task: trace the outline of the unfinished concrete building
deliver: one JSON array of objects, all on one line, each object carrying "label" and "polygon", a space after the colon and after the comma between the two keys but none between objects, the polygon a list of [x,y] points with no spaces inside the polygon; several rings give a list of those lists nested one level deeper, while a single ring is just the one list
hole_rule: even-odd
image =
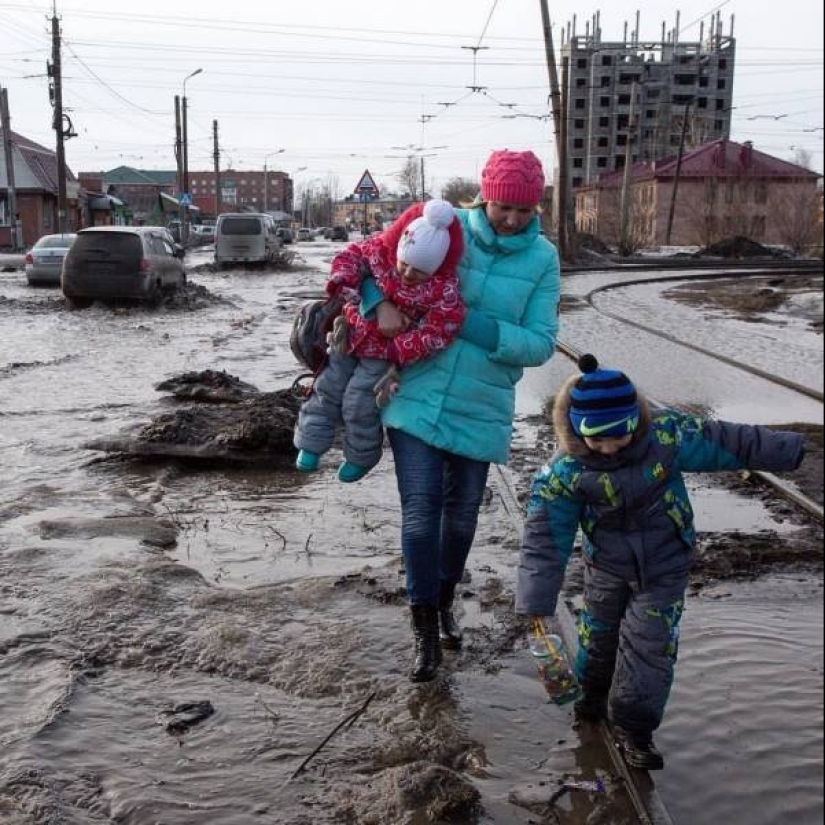
[{"label": "unfinished concrete building", "polygon": [[730,135],[735,52],[732,15],[729,34],[723,34],[720,12],[712,16],[706,34],[704,21],[700,24],[698,41],[681,40],[679,12],[674,27],[669,32],[663,22],[660,40],[642,40],[639,33],[640,15],[636,12],[635,29],[629,34],[626,22],[622,41],[602,41],[599,11],[585,25],[584,36],[576,33],[576,17],[562,33],[562,57],[568,59],[569,73],[567,90],[568,158],[569,182],[573,188],[591,183],[600,175],[623,168],[628,157],[633,161],[662,159],[677,152],[684,127],[686,149]]}]

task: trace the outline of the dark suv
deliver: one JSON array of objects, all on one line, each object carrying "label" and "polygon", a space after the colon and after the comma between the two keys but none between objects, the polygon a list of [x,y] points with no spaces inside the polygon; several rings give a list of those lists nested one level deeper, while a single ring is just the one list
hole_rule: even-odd
[{"label": "dark suv", "polygon": [[345,226],[339,225],[333,227],[330,235],[330,239],[333,240],[348,241],[348,232]]},{"label": "dark suv", "polygon": [[164,227],[148,227],[102,226],[80,230],[64,261],[61,276],[62,292],[72,305],[79,307],[89,306],[94,300],[138,299],[153,302],[158,300],[163,292],[176,290],[187,283],[183,260],[184,250],[172,240],[170,233]]}]

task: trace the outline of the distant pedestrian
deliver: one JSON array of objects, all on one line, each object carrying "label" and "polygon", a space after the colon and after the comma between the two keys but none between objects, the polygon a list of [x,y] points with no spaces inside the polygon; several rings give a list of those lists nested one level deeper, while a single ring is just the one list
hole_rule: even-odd
[{"label": "distant pedestrian", "polygon": [[[463,249],[462,233],[453,208],[447,201],[434,200],[408,208],[386,231],[350,245],[334,257],[326,290],[330,296],[341,295],[347,300],[342,317],[338,319],[327,363],[316,379],[311,394],[300,410],[294,441],[299,453],[296,462],[297,469],[310,473],[318,468],[321,455],[330,448],[339,427],[343,423],[343,448],[345,459],[337,473],[342,482],[356,482],[378,463],[382,454],[383,432],[377,400],[384,405],[394,393],[399,381],[396,369],[418,362],[447,347],[458,333],[465,315],[455,267]],[[396,303],[403,315],[403,324],[390,337],[375,316],[366,317],[361,311],[361,286],[363,277],[371,277],[381,296]]]},{"label": "distant pedestrian", "polygon": [[653,733],[661,723],[673,678],[686,588],[696,546],[693,513],[682,473],[746,469],[791,470],[799,466],[803,457],[803,436],[759,426],[717,421],[668,410],[652,411],[623,371],[601,368],[591,354],[578,361],[582,374],[571,377],[556,397],[552,418],[560,449],[536,475],[532,487],[518,573],[516,612],[533,617],[553,617],[568,560],[580,529],[585,567],[584,606],[577,619],[580,646],[575,665],[584,693],[573,708],[578,719],[592,721],[610,717],[617,740],[629,765],[648,770],[661,769],[665,762],[653,742]]},{"label": "distant pedestrian", "polygon": [[[557,249],[540,233],[539,206],[544,194],[544,173],[540,161],[533,152],[502,150],[491,153],[482,172],[479,198],[467,208],[458,210],[466,248],[458,266],[462,297],[468,309],[458,340],[434,357],[403,368],[400,389],[382,415],[393,452],[402,512],[401,542],[415,645],[415,658],[409,678],[418,683],[436,678],[442,648],[458,649],[463,638],[453,611],[454,598],[473,542],[490,464],[507,462],[512,434],[516,386],[525,368],[541,365],[553,356],[558,326],[560,275]],[[380,325],[390,333],[403,330],[403,317],[388,296],[370,295],[368,282],[362,290],[366,301],[375,303]]]}]

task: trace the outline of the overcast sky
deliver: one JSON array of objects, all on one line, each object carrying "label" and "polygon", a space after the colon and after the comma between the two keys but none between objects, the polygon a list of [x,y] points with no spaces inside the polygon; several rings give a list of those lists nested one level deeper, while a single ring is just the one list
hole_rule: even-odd
[{"label": "overcast sky", "polygon": [[[298,188],[314,181],[333,181],[342,196],[351,192],[366,168],[380,184],[398,190],[396,176],[410,150],[424,158],[428,187],[434,193],[452,176],[475,178],[491,149],[534,149],[551,172],[555,158],[540,0],[311,0],[200,0],[196,2],[55,0],[63,38],[63,101],[78,136],[66,142],[67,163],[74,172],[108,170],[122,164],[151,169],[174,169],[174,96],[183,94],[185,77],[199,68],[202,72],[186,81],[189,115],[189,170],[212,169],[212,122],[218,120],[222,168],[282,169],[294,176]],[[584,34],[586,21],[601,10],[602,40],[622,40],[625,20],[632,30],[639,9],[641,39],[660,40],[663,21],[670,31],[681,13],[681,41],[697,41],[701,22],[720,10],[725,35],[733,22],[737,42],[732,139],[753,141],[757,148],[793,161],[799,148],[810,153],[813,168],[823,169],[823,0],[687,0],[677,3],[642,0],[586,5],[570,0],[548,0],[558,50],[562,28],[577,14],[577,34]],[[52,5],[32,0],[0,0],[0,82],[8,91],[13,130],[47,146],[54,147],[45,63],[50,58]]]}]

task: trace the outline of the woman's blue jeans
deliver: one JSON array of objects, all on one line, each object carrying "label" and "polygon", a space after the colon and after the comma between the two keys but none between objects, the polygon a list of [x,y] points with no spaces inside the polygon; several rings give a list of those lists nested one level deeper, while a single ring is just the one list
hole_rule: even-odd
[{"label": "woman's blue jeans", "polygon": [[401,543],[406,572],[408,598],[412,605],[438,605],[442,585],[454,586],[460,582],[475,533],[489,469],[489,463],[466,458],[431,446],[417,438],[397,429],[388,429],[387,434],[392,448],[402,511],[402,534]]}]

